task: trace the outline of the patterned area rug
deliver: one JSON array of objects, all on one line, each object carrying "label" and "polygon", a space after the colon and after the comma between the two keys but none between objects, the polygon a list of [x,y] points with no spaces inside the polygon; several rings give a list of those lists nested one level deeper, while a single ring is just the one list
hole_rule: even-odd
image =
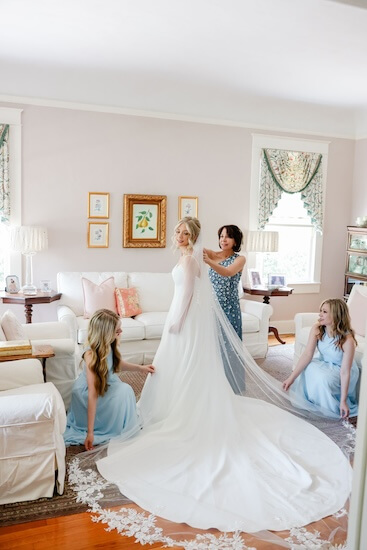
[{"label": "patterned area rug", "polygon": [[[75,493],[68,483],[66,478],[64,495],[59,495],[55,494],[52,498],[42,498],[35,501],[29,501],[4,505],[0,505],[0,526],[5,526],[61,516],[79,513],[83,512],[87,510],[87,506],[76,501]],[[259,363],[263,369],[276,378],[281,381],[286,379],[292,368],[294,344],[287,344],[269,347],[269,351],[265,360],[260,360]],[[121,378],[132,386],[137,397],[139,397],[145,380],[146,375],[142,375],[135,373],[123,373]],[[74,455],[84,450],[84,446],[72,446],[67,449],[66,458],[67,465]],[[114,495],[111,495],[112,500]]]}]

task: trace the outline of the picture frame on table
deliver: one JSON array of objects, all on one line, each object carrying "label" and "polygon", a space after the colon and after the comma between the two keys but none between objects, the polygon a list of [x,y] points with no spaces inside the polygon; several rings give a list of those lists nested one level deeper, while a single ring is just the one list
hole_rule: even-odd
[{"label": "picture frame on table", "polygon": [[197,217],[198,215],[198,196],[179,196],[178,201],[178,218],[181,219],[186,216]]},{"label": "picture frame on table", "polygon": [[88,192],[88,219],[95,218],[102,218],[106,219],[109,218],[110,198],[110,193],[100,192]]},{"label": "picture frame on table", "polygon": [[251,288],[257,288],[262,286],[262,284],[260,274],[258,270],[250,268],[248,271],[249,279]]},{"label": "picture frame on table", "polygon": [[6,284],[5,291],[8,293],[14,294],[19,292],[20,290],[20,285],[18,277],[15,275],[10,275],[6,277]]},{"label": "picture frame on table", "polygon": [[166,244],[166,211],[167,195],[153,195],[125,194],[123,198],[123,248],[165,248]]},{"label": "picture frame on table", "polygon": [[88,248],[108,248],[109,244],[109,222],[88,222],[88,229],[87,242]]},{"label": "picture frame on table", "polygon": [[268,277],[268,286],[271,287],[286,287],[286,277],[284,274],[280,274],[274,273],[276,274],[269,274]]}]

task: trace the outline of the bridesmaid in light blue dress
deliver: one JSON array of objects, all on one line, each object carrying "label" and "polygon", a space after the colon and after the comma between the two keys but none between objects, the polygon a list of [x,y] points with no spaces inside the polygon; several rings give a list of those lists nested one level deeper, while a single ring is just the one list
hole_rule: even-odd
[{"label": "bridesmaid in light blue dress", "polygon": [[[307,345],[293,372],[282,385],[286,391],[292,384],[292,390],[296,397],[302,398],[315,405],[328,416],[333,417],[339,416],[343,418],[358,416],[358,396],[357,387],[359,375],[359,370],[354,358],[356,342],[353,330],[350,325],[350,319],[348,309],[344,301],[339,299],[331,299],[321,303],[319,323],[312,327]],[[316,347],[319,353],[319,358],[313,357]]]},{"label": "bridesmaid in light blue dress", "polygon": [[122,369],[131,371],[154,372],[154,367],[150,365],[142,366],[122,361],[118,348],[121,332],[121,321],[117,314],[109,310],[97,310],[90,320],[88,332],[88,346],[83,355],[84,363],[83,371],[75,382],[72,391],[71,405],[67,417],[67,425],[64,437],[65,445],[85,445],[86,450],[93,449],[93,444],[97,445],[108,442],[112,438],[137,430],[139,425],[136,410],[136,401],[134,392],[131,386],[121,381],[117,374]]}]

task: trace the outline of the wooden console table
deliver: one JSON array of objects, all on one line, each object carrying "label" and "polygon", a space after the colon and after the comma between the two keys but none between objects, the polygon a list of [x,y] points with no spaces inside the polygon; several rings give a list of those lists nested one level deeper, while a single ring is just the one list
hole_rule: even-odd
[{"label": "wooden console table", "polygon": [[4,356],[0,356],[0,362],[17,360],[35,358],[41,360],[44,381],[46,382],[46,359],[55,356],[54,350],[53,350],[52,346],[48,345],[32,345],[32,353],[28,355],[27,354],[17,355],[18,354]]},{"label": "wooden console table", "polygon": [[48,293],[38,290],[36,295],[25,295],[21,292],[17,293],[0,292],[0,298],[4,304],[23,304],[25,312],[26,323],[32,323],[32,310],[34,304],[50,303],[57,300],[61,299],[61,294],[54,291],[46,292]]},{"label": "wooden console table", "polygon": [[[244,286],[243,289],[244,292],[251,295],[263,296],[263,303],[268,304],[270,303],[270,297],[274,296],[281,297],[288,296],[293,293],[293,288],[287,287],[282,287],[278,289],[271,290],[266,287],[259,287],[253,288]],[[284,344],[287,342],[281,340],[277,328],[269,325],[269,333],[272,332],[280,343]]]}]

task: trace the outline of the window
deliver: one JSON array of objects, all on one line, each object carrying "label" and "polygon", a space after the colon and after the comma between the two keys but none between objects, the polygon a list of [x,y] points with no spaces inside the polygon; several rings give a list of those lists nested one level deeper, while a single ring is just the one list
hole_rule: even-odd
[{"label": "window", "polygon": [[[267,273],[279,273],[286,274],[286,283],[295,288],[295,292],[319,292],[321,270],[322,234],[316,230],[301,198],[301,193],[288,193],[282,192],[281,197],[269,220],[265,225],[264,230],[279,231],[279,250],[275,253],[249,253],[248,258],[248,267],[256,268],[262,273],[263,282],[267,281]],[[312,152],[322,154],[322,183],[324,192],[327,172],[328,142],[254,134],[253,139],[250,211],[249,230],[257,230],[259,221],[259,205],[261,170],[261,156],[264,148],[269,148],[292,151]]]}]

